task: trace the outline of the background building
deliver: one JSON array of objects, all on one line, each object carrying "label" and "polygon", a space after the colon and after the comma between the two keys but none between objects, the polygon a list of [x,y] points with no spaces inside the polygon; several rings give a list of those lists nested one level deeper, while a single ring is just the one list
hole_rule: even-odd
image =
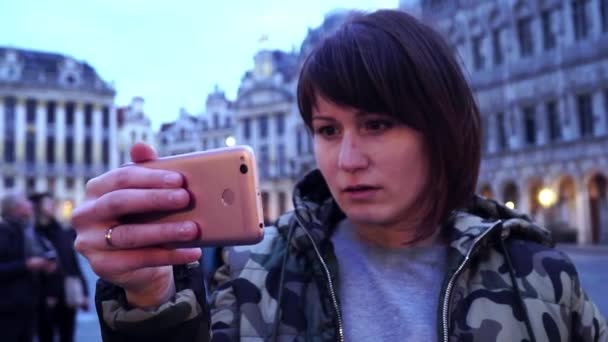
[{"label": "background building", "polygon": [[137,142],[142,142],[153,146],[156,145],[156,137],[151,125],[150,119],[144,114],[144,99],[141,97],[134,97],[129,106],[121,107],[117,109],[118,130],[118,153],[120,165],[131,161],[130,154],[131,147]]},{"label": "background building", "polygon": [[113,105],[115,90],[100,77],[92,67],[85,62],[77,61],[70,57],[58,54],[19,49],[0,47],[0,159],[1,171],[0,192],[15,187],[28,191],[50,191],[63,203],[64,217],[69,217],[73,203],[81,201],[87,180],[117,165],[116,140],[117,124]]},{"label": "background building", "polygon": [[235,118],[237,123],[236,139],[238,143],[251,146],[256,153],[259,167],[260,189],[261,187],[265,221],[274,220],[280,213],[292,208],[291,198],[294,182],[294,165],[295,147],[293,143],[293,136],[294,126],[299,118],[295,104],[295,81],[298,69],[298,55],[294,52],[289,53],[276,50],[262,50],[254,56],[254,69],[248,72],[243,76],[234,107]]},{"label": "background building", "polygon": [[420,2],[422,17],[443,33],[461,60],[476,94],[482,113],[484,155],[482,163],[479,191],[486,196],[495,198],[532,215],[555,232],[558,238],[571,237],[581,243],[608,243],[608,211],[607,188],[608,162],[608,0],[502,1],[468,1],[428,0]]}]

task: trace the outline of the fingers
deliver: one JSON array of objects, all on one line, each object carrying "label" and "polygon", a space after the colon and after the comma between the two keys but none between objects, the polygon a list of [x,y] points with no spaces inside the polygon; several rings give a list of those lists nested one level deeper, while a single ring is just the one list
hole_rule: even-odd
[{"label": "fingers", "polygon": [[125,250],[121,250],[109,251],[88,256],[88,259],[94,272],[104,279],[113,279],[116,274],[129,272],[146,268],[164,266],[185,264],[199,260],[201,255],[200,248],[173,249],[157,248],[147,248],[149,249]]},{"label": "fingers", "polygon": [[110,238],[112,246],[108,246],[106,239],[106,234],[107,230],[97,229],[78,235],[75,244],[75,248],[82,253],[88,250],[121,249],[132,249],[149,247],[196,240],[200,235],[199,227],[193,222],[188,221],[184,222],[177,222],[146,224],[130,224],[120,225],[112,227]]},{"label": "fingers", "polygon": [[176,189],[128,189],[116,190],[105,194],[94,201],[89,201],[85,202],[75,209],[72,218],[72,223],[76,226],[84,226],[89,222],[111,222],[118,221],[120,217],[129,214],[177,210],[186,207],[190,201],[190,195],[188,191],[182,188]]},{"label": "fingers", "polygon": [[131,153],[131,160],[136,163],[152,160],[157,158],[157,155],[152,146],[142,143],[135,143],[131,148],[130,155]]},{"label": "fingers", "polygon": [[102,175],[92,179],[87,183],[86,196],[89,198],[97,197],[109,192],[120,189],[133,188],[175,188],[183,186],[183,177],[180,173],[172,171],[162,170],[133,166],[128,166],[112,170]]}]

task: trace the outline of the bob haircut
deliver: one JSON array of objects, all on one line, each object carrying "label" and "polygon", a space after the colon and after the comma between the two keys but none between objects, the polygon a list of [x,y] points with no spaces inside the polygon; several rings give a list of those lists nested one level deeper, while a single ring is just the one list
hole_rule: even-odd
[{"label": "bob haircut", "polygon": [[[478,177],[480,161],[480,114],[472,92],[451,49],[437,32],[404,12],[393,10],[380,10],[369,14],[355,13],[333,34],[328,37],[309,54],[302,67],[297,89],[297,100],[301,115],[307,126],[311,128],[312,114],[319,96],[337,105],[359,109],[365,112],[388,115],[420,133],[423,137],[429,164],[429,171],[427,181],[411,213],[418,222],[429,227],[436,227],[449,217],[453,210],[466,207],[473,198]],[[432,234],[434,229],[418,233],[416,241]]]}]

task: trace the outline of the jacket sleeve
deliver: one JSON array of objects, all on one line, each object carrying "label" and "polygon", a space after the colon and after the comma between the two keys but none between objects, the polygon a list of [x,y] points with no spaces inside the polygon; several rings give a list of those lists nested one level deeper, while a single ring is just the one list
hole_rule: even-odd
[{"label": "jacket sleeve", "polygon": [[572,288],[571,317],[572,321],[571,330],[572,335],[570,341],[587,341],[591,342],[600,341],[608,341],[608,329],[606,320],[595,305],[590,299],[582,288],[578,274],[572,279]]},{"label": "jacket sleeve", "polygon": [[25,259],[16,259],[14,255],[7,254],[8,247],[15,243],[10,235],[4,227],[0,227],[0,281],[2,280],[11,279],[29,272],[27,268]]},{"label": "jacket sleeve", "polygon": [[231,271],[228,260],[229,248],[224,248],[222,252],[223,265],[215,272],[213,282],[217,286],[212,293],[211,300],[211,328],[213,332],[212,342],[227,341],[235,341],[239,340],[239,330],[237,326],[239,318],[237,299],[233,290]]},{"label": "jacket sleeve", "polygon": [[126,301],[124,291],[120,288],[100,279],[97,283],[95,303],[99,318],[102,337],[103,341],[120,342],[156,341],[163,342],[177,341],[194,342],[208,342],[210,338],[209,319],[209,311],[206,298],[201,269],[198,264],[187,265],[174,267],[174,275],[177,293],[172,300],[153,310],[147,310],[136,308],[131,308]]}]

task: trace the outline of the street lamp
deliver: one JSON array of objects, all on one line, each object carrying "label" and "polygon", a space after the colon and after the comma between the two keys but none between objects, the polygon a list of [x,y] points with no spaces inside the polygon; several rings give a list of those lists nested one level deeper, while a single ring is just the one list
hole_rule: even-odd
[{"label": "street lamp", "polygon": [[67,200],[62,203],[61,214],[62,212],[62,218],[67,221],[69,221],[71,218],[73,207],[73,202],[69,200]]},{"label": "street lamp", "polygon": [[513,201],[507,201],[505,204],[506,208],[507,206],[508,208],[513,210],[515,207],[515,205]]},{"label": "street lamp", "polygon": [[557,200],[557,198],[556,193],[552,190],[548,188],[544,188],[539,191],[537,198],[539,202],[544,208],[548,208],[555,204]]},{"label": "street lamp", "polygon": [[235,146],[236,144],[236,139],[232,136],[227,136],[225,140],[225,145],[229,147]]}]

